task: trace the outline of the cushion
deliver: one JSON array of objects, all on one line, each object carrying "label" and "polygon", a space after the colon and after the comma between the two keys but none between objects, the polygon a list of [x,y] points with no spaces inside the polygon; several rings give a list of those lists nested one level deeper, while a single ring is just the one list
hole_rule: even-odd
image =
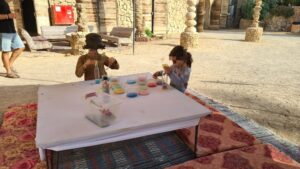
[{"label": "cushion", "polygon": [[41,36],[35,36],[31,38],[35,41],[47,41],[47,39],[45,37]]},{"label": "cushion", "polygon": [[168,169],[222,169],[220,168],[229,169],[300,169],[300,164],[295,161],[273,146],[269,144],[259,144],[257,145],[251,146],[225,152],[215,154],[208,156],[202,157],[177,165],[167,168]]},{"label": "cushion", "polygon": [[[226,117],[222,112],[220,112],[213,108],[207,105],[198,98],[190,94],[186,94],[201,104],[209,108],[212,112],[212,114],[207,116],[200,119],[198,129],[197,157],[198,157],[220,152],[226,151],[238,148],[245,147],[261,143],[260,141],[250,134],[244,129],[234,122]],[[177,131],[178,134],[188,146],[192,149],[194,149],[195,127],[188,128],[182,129]]]}]

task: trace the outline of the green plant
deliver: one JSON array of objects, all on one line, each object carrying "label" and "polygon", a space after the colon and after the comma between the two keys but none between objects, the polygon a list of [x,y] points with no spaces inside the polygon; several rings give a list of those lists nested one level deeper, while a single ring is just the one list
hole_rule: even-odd
[{"label": "green plant", "polygon": [[260,18],[260,20],[263,20],[269,13],[272,9],[276,7],[280,0],[263,0],[261,13]]},{"label": "green plant", "polygon": [[247,0],[247,2],[242,6],[241,11],[241,16],[243,19],[247,19],[252,20],[253,18],[253,9],[255,5],[255,1],[253,0]]},{"label": "green plant", "polygon": [[280,5],[281,6],[278,6],[274,8],[270,11],[270,14],[273,16],[282,16],[286,18],[288,18],[294,15],[294,9],[292,7],[288,6],[284,6]]},{"label": "green plant", "polygon": [[153,34],[149,28],[147,28],[145,29],[145,33],[148,37],[152,38],[150,37],[153,37]]},{"label": "green plant", "polygon": [[289,5],[296,6],[300,5],[300,0],[279,0],[278,4],[281,5],[288,6]]}]

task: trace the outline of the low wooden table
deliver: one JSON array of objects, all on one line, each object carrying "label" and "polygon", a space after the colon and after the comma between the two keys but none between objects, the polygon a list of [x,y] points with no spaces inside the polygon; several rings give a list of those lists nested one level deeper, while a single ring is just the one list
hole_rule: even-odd
[{"label": "low wooden table", "polygon": [[[177,90],[169,86],[168,90],[163,90],[160,86],[153,88],[149,88],[150,95],[146,96],[141,96],[134,98],[127,98],[126,94],[120,95],[116,95],[112,94],[112,96],[122,100],[119,110],[115,113],[116,119],[113,124],[105,128],[101,128],[91,122],[85,118],[85,105],[84,98],[85,94],[99,90],[100,85],[96,85],[94,81],[79,82],[49,86],[40,86],[38,93],[38,108],[36,145],[39,148],[41,161],[45,159],[45,150],[59,151],[97,145],[135,138],[195,126],[197,126],[200,118],[209,114],[209,110]],[[121,76],[119,79],[125,90],[132,89],[133,86],[126,83],[127,79],[136,79],[138,75]],[[152,74],[148,73],[146,75],[150,78]]]}]

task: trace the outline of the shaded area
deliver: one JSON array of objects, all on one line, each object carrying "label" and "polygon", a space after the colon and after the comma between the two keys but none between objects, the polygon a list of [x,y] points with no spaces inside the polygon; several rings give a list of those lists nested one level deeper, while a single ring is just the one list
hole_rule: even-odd
[{"label": "shaded area", "polygon": [[54,168],[66,169],[70,166],[79,167],[83,169],[86,168],[133,168],[142,169],[151,168],[160,169],[185,162],[194,158],[194,154],[180,139],[175,132],[170,132],[123,141],[96,146],[58,152],[54,152],[53,156]]}]

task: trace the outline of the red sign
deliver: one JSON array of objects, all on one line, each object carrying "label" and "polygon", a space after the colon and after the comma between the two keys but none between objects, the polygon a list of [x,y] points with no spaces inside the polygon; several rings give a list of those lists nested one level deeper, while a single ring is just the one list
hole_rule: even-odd
[{"label": "red sign", "polygon": [[51,7],[52,19],[52,24],[55,25],[67,25],[74,24],[74,15],[72,6],[62,5],[54,5]]}]

